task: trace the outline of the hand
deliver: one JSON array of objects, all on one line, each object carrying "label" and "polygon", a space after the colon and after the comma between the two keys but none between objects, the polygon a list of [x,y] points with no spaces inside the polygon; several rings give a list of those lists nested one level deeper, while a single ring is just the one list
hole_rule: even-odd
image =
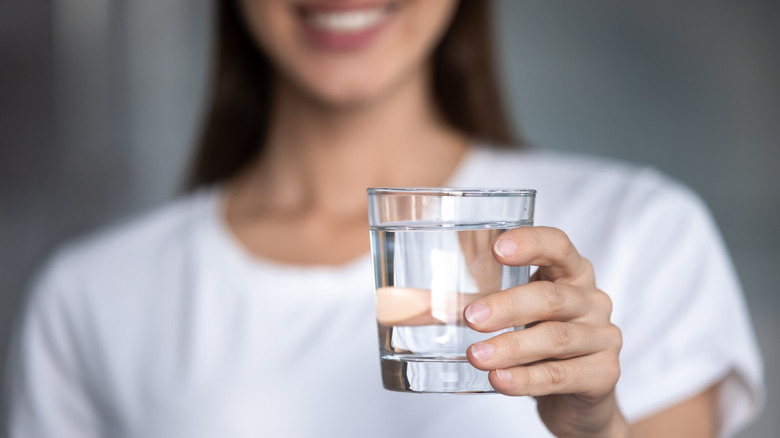
[{"label": "hand", "polygon": [[555,436],[599,437],[628,436],[628,427],[617,405],[614,390],[620,374],[619,353],[622,343],[621,331],[610,322],[612,306],[610,298],[596,287],[592,264],[578,253],[566,234],[558,229],[542,227],[529,227],[510,230],[500,236],[493,246],[494,257],[502,264],[514,266],[534,265],[539,267],[529,283],[480,298],[465,309],[464,316],[471,328],[481,332],[491,332],[510,327],[527,326],[522,330],[507,332],[468,347],[467,355],[470,363],[476,368],[488,371],[491,384],[499,393],[516,396],[536,396],[541,419]]}]

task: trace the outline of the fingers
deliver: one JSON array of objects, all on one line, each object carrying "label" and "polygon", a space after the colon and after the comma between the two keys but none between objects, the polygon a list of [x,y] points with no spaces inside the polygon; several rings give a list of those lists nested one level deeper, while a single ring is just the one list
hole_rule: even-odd
[{"label": "fingers", "polygon": [[517,396],[544,396],[554,394],[575,394],[579,397],[602,397],[614,389],[620,373],[619,352],[622,346],[622,336],[619,329],[610,322],[612,303],[608,296],[596,288],[594,271],[590,262],[579,254],[567,235],[561,230],[545,227],[526,227],[508,230],[493,243],[493,255],[499,263],[511,266],[539,266],[529,284],[508,289],[474,301],[464,311],[464,318],[472,329],[487,333],[514,326],[528,326],[522,330],[503,333],[488,340],[471,345],[467,351],[468,360],[474,367],[489,372],[490,384],[500,393]]},{"label": "fingers", "polygon": [[546,280],[578,281],[593,282],[593,269],[589,261],[580,255],[566,234],[559,229],[547,227],[520,227],[508,231],[502,234],[493,245],[493,253],[497,260],[505,265],[516,266],[534,265],[540,267],[538,274],[539,278]]},{"label": "fingers", "polygon": [[612,309],[611,299],[603,292],[594,288],[584,290],[567,284],[544,281],[537,281],[485,296],[473,302],[465,309],[464,316],[470,327],[481,332],[492,332],[508,327],[519,327],[538,321],[563,321],[585,319],[595,321],[608,320]]},{"label": "fingers", "polygon": [[541,396],[553,394],[577,394],[582,397],[598,397],[610,391],[616,384],[620,375],[620,369],[618,355],[608,350],[595,354],[559,361],[547,361],[525,366],[518,366],[506,369],[493,370],[489,374],[490,383],[497,392],[507,395],[518,396]]},{"label": "fingers", "polygon": [[622,336],[620,330],[612,324],[594,325],[576,323],[544,322],[527,329],[507,332],[482,342],[471,345],[467,351],[467,357],[473,366],[484,371],[509,368],[522,364],[528,364],[549,359],[568,359],[605,351],[610,351],[617,355],[622,345]]}]

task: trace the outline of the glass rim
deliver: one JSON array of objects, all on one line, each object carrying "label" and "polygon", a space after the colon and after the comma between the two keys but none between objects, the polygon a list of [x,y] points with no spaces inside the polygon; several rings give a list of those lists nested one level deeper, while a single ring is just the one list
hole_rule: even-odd
[{"label": "glass rim", "polygon": [[386,195],[417,195],[440,196],[465,197],[534,197],[536,193],[536,189],[504,188],[474,188],[444,187],[376,187],[367,189],[367,196]]}]

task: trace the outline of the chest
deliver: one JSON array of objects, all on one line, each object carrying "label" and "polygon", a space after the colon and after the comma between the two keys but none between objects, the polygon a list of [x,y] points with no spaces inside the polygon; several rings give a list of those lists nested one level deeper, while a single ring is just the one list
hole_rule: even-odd
[{"label": "chest", "polygon": [[247,221],[235,221],[230,224],[230,231],[238,242],[250,253],[266,259],[288,264],[303,265],[327,265],[336,266],[346,264],[369,252],[369,228],[364,208],[359,215],[346,218],[334,218],[316,214],[283,216]]},{"label": "chest", "polygon": [[[344,278],[341,284],[314,274],[309,278],[294,275],[235,278],[218,277],[158,286],[158,290],[115,290],[120,294],[136,294],[136,300],[102,304],[97,314],[101,328],[93,345],[91,371],[97,400],[113,423],[112,429],[125,432],[116,436],[245,436],[242,431],[301,429],[308,426],[297,421],[301,411],[325,421],[345,421],[345,413],[329,400],[334,397],[346,397],[351,400],[371,400],[370,393],[381,391],[370,272],[355,279]],[[315,436],[314,432],[301,431],[300,436]]]}]

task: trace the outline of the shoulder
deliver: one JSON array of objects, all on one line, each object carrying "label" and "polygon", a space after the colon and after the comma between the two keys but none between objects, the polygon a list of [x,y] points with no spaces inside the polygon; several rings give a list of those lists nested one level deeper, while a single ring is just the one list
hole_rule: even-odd
[{"label": "shoulder", "polygon": [[[534,224],[558,228],[566,232],[581,253],[590,259],[597,268],[597,274],[608,286],[623,278],[622,273],[634,268],[675,256],[689,260],[702,248],[722,248],[722,239],[708,208],[698,195],[685,185],[654,168],[617,160],[579,154],[487,149],[480,161],[488,168],[483,179],[493,185],[508,185],[537,189]],[[712,249],[712,255],[724,253],[721,249]]]},{"label": "shoulder", "polygon": [[480,180],[495,184],[507,184],[522,185],[538,190],[537,204],[542,214],[546,209],[558,213],[580,210],[594,212],[601,208],[608,209],[611,213],[632,216],[645,215],[660,208],[701,210],[705,207],[698,195],[685,185],[653,167],[610,158],[583,154],[514,149],[505,147],[485,146],[474,151],[481,171]]},{"label": "shoulder", "polygon": [[647,167],[611,158],[583,154],[521,149],[503,146],[484,145],[474,150],[475,161],[479,163],[484,175],[495,175],[496,178],[532,181],[545,187],[556,188],[569,188],[585,185],[589,187],[596,185],[608,186],[629,181],[652,171]]},{"label": "shoulder", "polygon": [[[195,228],[212,214],[216,195],[214,190],[206,189],[181,197],[153,210],[116,224],[111,225],[65,243],[54,251],[37,276],[36,289],[59,289],[76,282],[83,288],[93,283],[113,284],[121,288],[121,282],[137,278],[146,270],[161,263],[169,264],[184,253]],[[41,288],[41,284],[48,286]]]}]

